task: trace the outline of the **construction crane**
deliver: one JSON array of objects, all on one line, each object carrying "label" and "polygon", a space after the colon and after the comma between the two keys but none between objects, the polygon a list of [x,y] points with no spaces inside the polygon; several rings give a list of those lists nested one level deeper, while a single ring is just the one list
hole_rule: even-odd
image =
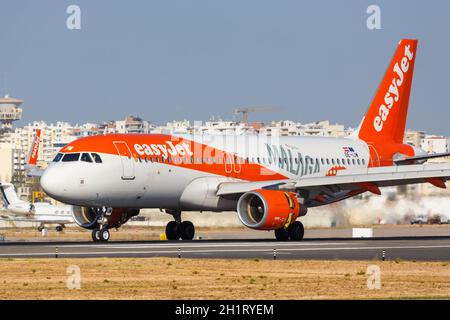
[{"label": "construction crane", "polygon": [[247,123],[248,121],[248,116],[250,112],[269,112],[279,110],[279,108],[277,107],[245,107],[243,108],[238,108],[234,110],[235,115],[239,114],[240,112],[242,115],[242,121],[243,123]]}]

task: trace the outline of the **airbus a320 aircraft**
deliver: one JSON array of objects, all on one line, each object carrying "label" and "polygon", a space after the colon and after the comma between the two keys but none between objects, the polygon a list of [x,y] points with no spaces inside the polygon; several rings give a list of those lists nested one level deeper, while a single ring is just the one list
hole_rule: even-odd
[{"label": "airbus a320 aircraft", "polygon": [[404,39],[400,42],[387,71],[366,114],[354,135],[346,138],[316,137],[265,137],[257,135],[244,136],[170,135],[113,134],[93,136],[79,139],[62,148],[42,175],[41,185],[49,196],[63,202],[83,207],[73,216],[80,226],[93,230],[92,234],[95,241],[107,241],[110,236],[108,229],[119,226],[138,213],[140,208],[160,208],[175,218],[165,226],[168,240],[193,239],[195,230],[192,223],[181,219],[181,211],[237,211],[240,221],[249,228],[260,230],[274,230],[277,240],[302,240],[304,233],[303,225],[297,219],[307,213],[308,208],[330,204],[366,192],[380,194],[380,187],[422,183],[429,183],[445,189],[445,181],[450,178],[450,165],[425,163],[427,159],[449,154],[429,154],[403,142],[416,53],[417,40]]}]

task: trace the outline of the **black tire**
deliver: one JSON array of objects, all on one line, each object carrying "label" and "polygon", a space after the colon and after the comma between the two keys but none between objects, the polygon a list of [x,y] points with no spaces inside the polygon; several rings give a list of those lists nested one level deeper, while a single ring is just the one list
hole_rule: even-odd
[{"label": "black tire", "polygon": [[303,239],[304,235],[304,228],[303,224],[299,221],[296,221],[290,225],[287,230],[288,231],[290,240],[295,241],[300,241]]},{"label": "black tire", "polygon": [[275,236],[278,241],[285,241],[289,240],[289,235],[288,231],[284,228],[280,228],[280,229],[275,230]]},{"label": "black tire", "polygon": [[105,242],[107,242],[110,238],[110,233],[108,229],[102,229],[99,231],[99,235],[100,241]]},{"label": "black tire", "polygon": [[99,242],[100,240],[100,229],[96,229],[92,230],[92,231],[91,235],[94,242]]},{"label": "black tire", "polygon": [[195,234],[195,228],[192,222],[188,221],[184,221],[177,227],[179,227],[181,239],[184,240],[191,240],[194,238]]},{"label": "black tire", "polygon": [[44,228],[45,227],[40,226],[36,229],[40,232],[42,232]]},{"label": "black tire", "polygon": [[55,228],[57,232],[62,232],[63,231],[63,227],[62,226],[58,226]]},{"label": "black tire", "polygon": [[179,240],[180,237],[178,229],[179,225],[176,221],[170,221],[166,226],[165,232],[167,240]]}]

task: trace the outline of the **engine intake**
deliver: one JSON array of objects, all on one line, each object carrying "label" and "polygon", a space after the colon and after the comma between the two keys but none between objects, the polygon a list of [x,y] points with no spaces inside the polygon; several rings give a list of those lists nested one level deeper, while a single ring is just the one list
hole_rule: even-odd
[{"label": "engine intake", "polygon": [[294,193],[275,190],[267,190],[261,189],[259,190],[251,191],[246,193],[241,196],[238,202],[237,207],[238,216],[241,222],[246,226],[253,229],[262,230],[273,230],[278,229],[296,220],[300,212],[300,206]]},{"label": "engine intake", "polygon": [[104,219],[107,219],[103,222],[108,225],[109,228],[117,228],[128,221],[132,217],[138,215],[140,211],[139,209],[117,208],[112,208],[110,212],[104,213],[101,208],[80,207],[76,207],[74,210],[73,217],[76,223],[80,226],[86,229],[95,229],[99,227],[99,218],[103,215]]}]

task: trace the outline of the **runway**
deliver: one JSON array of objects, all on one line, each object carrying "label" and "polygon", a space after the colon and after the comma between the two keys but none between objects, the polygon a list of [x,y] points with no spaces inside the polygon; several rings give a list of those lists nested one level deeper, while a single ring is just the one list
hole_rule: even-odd
[{"label": "runway", "polygon": [[299,242],[279,242],[267,239],[253,240],[198,240],[187,242],[181,241],[113,242],[108,243],[74,242],[57,243],[53,242],[39,243],[0,243],[0,259],[9,258],[77,258],[112,257],[160,257],[246,259],[274,259],[274,254],[279,259],[321,259],[332,260],[336,259],[353,260],[366,260],[381,259],[384,251],[386,260],[400,259],[405,260],[427,261],[450,260],[450,237],[444,236],[440,237],[409,237],[387,238],[357,239],[345,238],[317,239],[309,239]]}]

